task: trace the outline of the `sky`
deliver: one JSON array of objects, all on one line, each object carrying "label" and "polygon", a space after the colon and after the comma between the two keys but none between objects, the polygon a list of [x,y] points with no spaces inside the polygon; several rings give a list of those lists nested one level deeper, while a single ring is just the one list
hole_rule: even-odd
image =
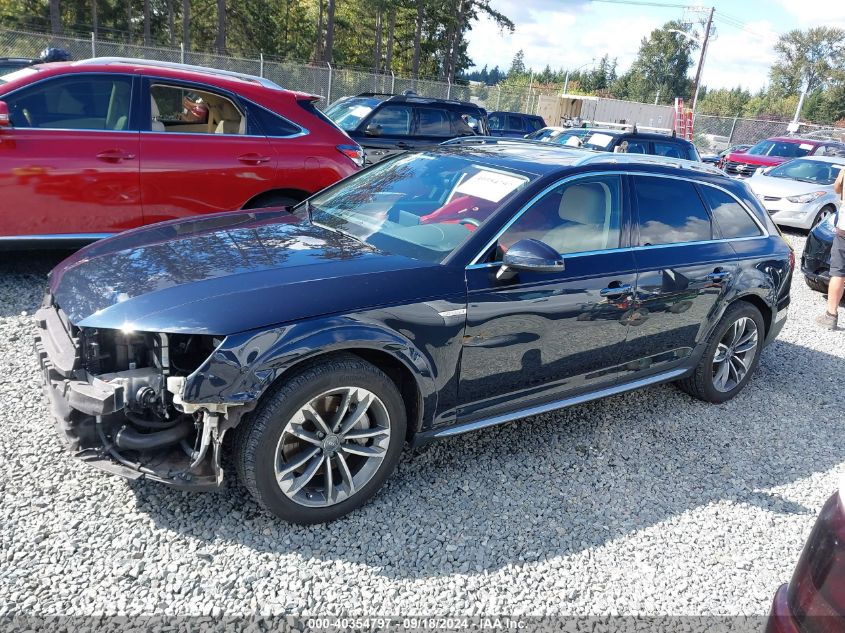
[{"label": "sky", "polygon": [[[524,50],[526,66],[539,71],[549,64],[553,69],[575,69],[582,66],[589,67],[605,54],[618,58],[620,75],[634,60],[642,38],[668,21],[703,14],[686,11],[682,8],[629,5],[582,0],[491,0],[492,6],[510,18],[517,25],[514,33],[501,32],[491,20],[482,17],[469,34],[468,54],[478,68],[498,66],[506,72],[518,50]],[[715,9],[716,38],[711,40],[703,71],[703,84],[711,88],[742,86],[755,91],[767,85],[769,68],[775,59],[773,47],[779,34],[793,29],[824,25],[845,27],[845,0],[710,0]],[[656,3],[684,4],[683,0],[652,0]]]}]

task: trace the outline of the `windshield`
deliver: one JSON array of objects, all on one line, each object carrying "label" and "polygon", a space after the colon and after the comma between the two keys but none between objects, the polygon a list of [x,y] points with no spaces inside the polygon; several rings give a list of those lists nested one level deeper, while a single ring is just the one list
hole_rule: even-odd
[{"label": "windshield", "polygon": [[350,235],[380,250],[429,262],[441,262],[464,242],[505,203],[537,176],[475,162],[472,158],[439,153],[415,153],[382,162],[328,190],[311,198],[308,205],[300,205],[298,212],[310,206],[313,223]]},{"label": "windshield", "polygon": [[352,131],[356,129],[360,123],[381,101],[379,98],[355,98],[338,101],[325,111],[325,115],[327,116],[345,131]]},{"label": "windshield", "polygon": [[808,155],[814,149],[814,145],[809,143],[804,143],[764,140],[755,145],[747,151],[747,155],[770,156],[796,158]]},{"label": "windshield", "polygon": [[796,159],[783,164],[769,171],[767,175],[771,177],[782,178],[823,185],[833,185],[843,165],[808,159]]}]

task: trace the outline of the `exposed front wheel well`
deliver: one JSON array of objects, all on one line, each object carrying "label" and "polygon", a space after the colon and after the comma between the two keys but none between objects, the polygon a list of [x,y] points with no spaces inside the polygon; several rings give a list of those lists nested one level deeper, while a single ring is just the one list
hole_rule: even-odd
[{"label": "exposed front wheel well", "polygon": [[311,194],[306,191],[287,188],[289,189],[276,189],[263,192],[255,196],[245,203],[242,208],[247,209],[261,208],[275,206],[285,206],[285,204],[290,202],[297,203],[307,198]]},{"label": "exposed front wheel well", "polygon": [[379,350],[364,348],[352,348],[342,350],[327,352],[301,361],[288,368],[276,378],[274,385],[284,381],[290,376],[308,366],[325,361],[333,357],[352,354],[370,363],[382,371],[394,382],[400,393],[405,407],[407,421],[406,440],[410,441],[415,433],[420,427],[422,412],[422,397],[418,386],[412,373],[403,363],[387,353]]}]

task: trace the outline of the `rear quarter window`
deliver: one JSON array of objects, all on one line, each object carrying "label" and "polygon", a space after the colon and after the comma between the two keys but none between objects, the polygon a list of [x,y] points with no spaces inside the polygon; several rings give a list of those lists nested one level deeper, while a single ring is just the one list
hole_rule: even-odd
[{"label": "rear quarter window", "polygon": [[761,236],[762,232],[759,226],[749,215],[747,210],[736,199],[724,192],[711,186],[701,185],[700,188],[702,195],[710,209],[717,228],[723,238],[731,239]]}]

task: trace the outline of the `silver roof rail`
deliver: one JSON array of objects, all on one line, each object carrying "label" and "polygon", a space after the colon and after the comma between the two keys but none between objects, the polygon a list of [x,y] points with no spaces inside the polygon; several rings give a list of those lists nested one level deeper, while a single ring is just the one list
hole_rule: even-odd
[{"label": "silver roof rail", "polygon": [[237,79],[258,84],[268,89],[283,90],[283,87],[268,79],[254,75],[208,67],[164,61],[136,58],[114,57],[96,57],[75,62],[74,65],[119,64],[135,65],[203,73]]},{"label": "silver roof rail", "polygon": [[644,164],[666,166],[681,169],[686,169],[716,175],[726,176],[724,172],[716,167],[702,162],[659,156],[640,154],[632,154],[601,152],[588,155],[577,161],[576,165],[581,165],[597,163],[605,163],[629,165]]}]

